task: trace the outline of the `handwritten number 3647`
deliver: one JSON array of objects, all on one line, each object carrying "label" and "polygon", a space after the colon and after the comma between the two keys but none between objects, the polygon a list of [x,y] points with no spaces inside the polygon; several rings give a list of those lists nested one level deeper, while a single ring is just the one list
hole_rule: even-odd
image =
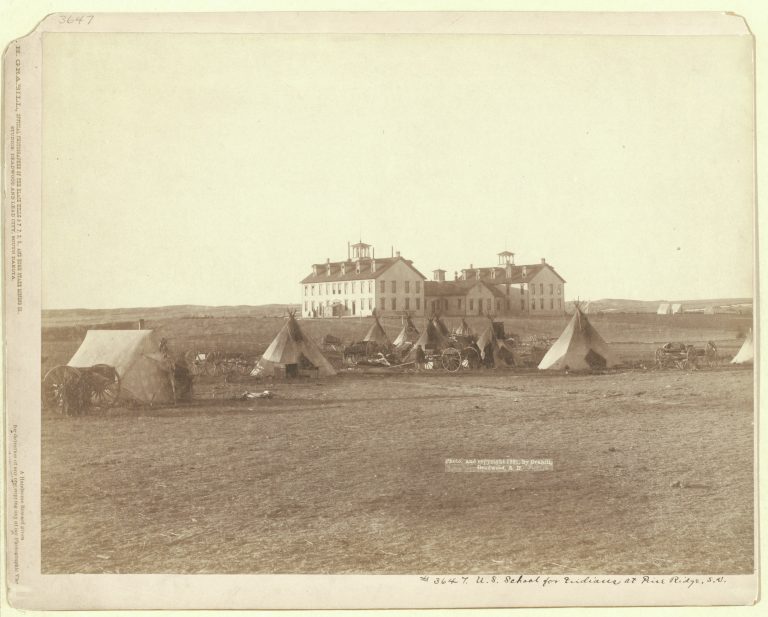
[{"label": "handwritten number 3647", "polygon": [[95,15],[59,15],[59,25],[70,24],[80,24],[89,25],[92,21]]}]

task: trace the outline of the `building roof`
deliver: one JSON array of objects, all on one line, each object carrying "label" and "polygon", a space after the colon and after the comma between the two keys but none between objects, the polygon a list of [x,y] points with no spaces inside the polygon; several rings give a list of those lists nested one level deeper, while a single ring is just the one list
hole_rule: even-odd
[{"label": "building roof", "polygon": [[[412,261],[398,257],[352,260],[337,262],[329,262],[318,264],[313,264],[313,268],[317,269],[317,276],[313,273],[300,280],[301,284],[361,280],[376,279],[380,277],[397,262],[401,261],[405,264],[424,280],[427,278],[415,268]],[[373,262],[377,265],[374,273],[370,268]],[[345,265],[345,273],[342,275],[342,265]],[[327,273],[330,265],[330,274]],[[359,263],[359,273],[357,270]]]},{"label": "building roof", "polygon": [[487,282],[483,280],[460,280],[456,281],[426,281],[424,284],[424,295],[430,297],[466,296],[471,290],[480,285],[489,290],[494,297],[506,297],[498,289]]},{"label": "building roof", "polygon": [[[544,269],[550,269],[564,284],[566,282],[549,263],[539,263],[538,264],[510,265],[505,266],[501,265],[488,267],[465,269],[463,272],[467,273],[467,280],[476,280],[476,271],[480,271],[480,280],[496,284],[516,284],[529,282]],[[491,276],[493,271],[496,271],[496,277]],[[526,276],[523,276],[523,269],[525,268]],[[508,271],[511,276],[507,277]]]}]

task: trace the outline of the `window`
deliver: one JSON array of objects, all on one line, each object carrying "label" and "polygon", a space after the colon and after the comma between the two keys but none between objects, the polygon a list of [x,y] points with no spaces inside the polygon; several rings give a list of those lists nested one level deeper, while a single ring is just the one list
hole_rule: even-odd
[{"label": "window", "polygon": [[561,295],[562,291],[562,285],[558,285],[557,290],[557,294],[560,295]]},{"label": "window", "polygon": [[491,299],[489,298],[487,299],[486,300],[486,312],[490,313],[491,309]]},{"label": "window", "polygon": [[420,298],[417,297],[415,300],[416,306],[416,310],[419,310],[420,308]]},{"label": "window", "polygon": [[522,298],[521,300],[521,311],[524,311],[525,309],[525,302]]},{"label": "window", "polygon": [[368,308],[369,310],[373,308],[373,302],[372,298],[369,297],[368,300]]},{"label": "window", "polygon": [[460,297],[457,301],[457,307],[460,311],[462,307],[462,300]]},{"label": "window", "polygon": [[416,282],[415,280],[415,291],[416,293],[420,293],[421,289],[421,281],[417,280]]},{"label": "window", "polygon": [[392,293],[396,293],[397,289],[397,281],[393,280],[392,282],[391,280],[391,291]]},{"label": "window", "polygon": [[545,284],[541,283],[539,285],[539,290],[540,294],[544,295],[544,285]]},{"label": "window", "polygon": [[372,281],[368,281],[368,292],[369,294],[373,292],[372,287],[373,282]]},{"label": "window", "polygon": [[540,298],[540,309],[544,310],[544,298]]},{"label": "window", "polygon": [[304,288],[304,295],[307,296],[308,294],[308,285],[305,285]]},{"label": "window", "polygon": [[445,299],[443,305],[444,309],[447,310],[449,306],[449,302],[448,299]]},{"label": "window", "polygon": [[396,310],[397,304],[397,300],[394,296],[392,299],[391,297],[391,308],[392,310]]},{"label": "window", "polygon": [[533,295],[535,295],[536,291],[536,287],[535,284],[531,284],[530,287],[530,293]]},{"label": "window", "polygon": [[386,285],[384,280],[383,280],[381,281],[380,282],[380,293],[385,293],[386,289]]},{"label": "window", "polygon": [[551,282],[549,285],[549,295],[553,295],[554,291],[554,286]]},{"label": "window", "polygon": [[406,297],[405,300],[405,307],[404,305],[405,310],[409,310],[410,308],[410,298]]},{"label": "window", "polygon": [[405,293],[410,293],[410,281],[407,281],[407,279],[404,283],[404,289]]},{"label": "window", "polygon": [[308,301],[305,301],[304,304],[304,310],[307,311],[308,309]]},{"label": "window", "polygon": [[531,310],[535,310],[536,309],[536,305],[535,300],[532,300],[531,303]]},{"label": "window", "polygon": [[381,310],[385,310],[385,300],[384,298],[380,298],[380,300],[379,305]]},{"label": "window", "polygon": [[346,281],[344,284],[344,293],[347,294],[348,292],[348,284]]},{"label": "window", "polygon": [[469,301],[469,310],[472,311],[474,310],[474,299],[470,298]]},{"label": "window", "polygon": [[558,307],[559,309],[562,308],[561,300],[562,299],[558,298]]},{"label": "window", "polygon": [[554,299],[550,299],[550,309],[554,309]]},{"label": "window", "polygon": [[311,295],[314,295],[315,290],[315,286],[313,284],[311,287]]}]

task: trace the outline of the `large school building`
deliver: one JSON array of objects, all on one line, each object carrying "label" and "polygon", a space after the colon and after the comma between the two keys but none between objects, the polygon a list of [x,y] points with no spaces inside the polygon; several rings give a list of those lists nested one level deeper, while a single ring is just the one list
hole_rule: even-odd
[{"label": "large school building", "polygon": [[565,309],[565,281],[545,259],[535,264],[515,265],[513,252],[499,252],[497,265],[476,268],[472,265],[454,274],[453,280],[446,280],[446,270],[434,269],[432,280],[428,280],[412,263],[397,252],[388,257],[376,258],[373,246],[361,242],[348,246],[347,260],[313,264],[311,273],[301,281],[301,313],[304,318],[358,316],[396,314],[460,316],[485,315],[562,314]]}]

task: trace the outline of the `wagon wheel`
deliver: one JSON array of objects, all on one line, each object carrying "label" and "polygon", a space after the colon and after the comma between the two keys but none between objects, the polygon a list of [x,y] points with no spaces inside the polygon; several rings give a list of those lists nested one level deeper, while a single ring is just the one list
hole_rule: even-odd
[{"label": "wagon wheel", "polygon": [[88,374],[88,380],[90,387],[90,401],[91,405],[104,409],[114,406],[119,398],[120,388],[120,378],[116,368],[103,364],[92,366]]},{"label": "wagon wheel", "polygon": [[475,348],[471,347],[465,347],[461,353],[461,367],[464,369],[477,369],[481,364],[481,359],[479,354]]},{"label": "wagon wheel", "polygon": [[443,351],[441,358],[443,368],[450,372],[456,372],[461,368],[462,362],[462,357],[460,351],[454,348],[448,348]]},{"label": "wagon wheel", "polygon": [[56,410],[60,413],[79,413],[83,407],[82,384],[82,376],[80,371],[76,368],[65,365],[60,365],[50,370],[44,377],[42,385],[42,402],[44,408]]}]

